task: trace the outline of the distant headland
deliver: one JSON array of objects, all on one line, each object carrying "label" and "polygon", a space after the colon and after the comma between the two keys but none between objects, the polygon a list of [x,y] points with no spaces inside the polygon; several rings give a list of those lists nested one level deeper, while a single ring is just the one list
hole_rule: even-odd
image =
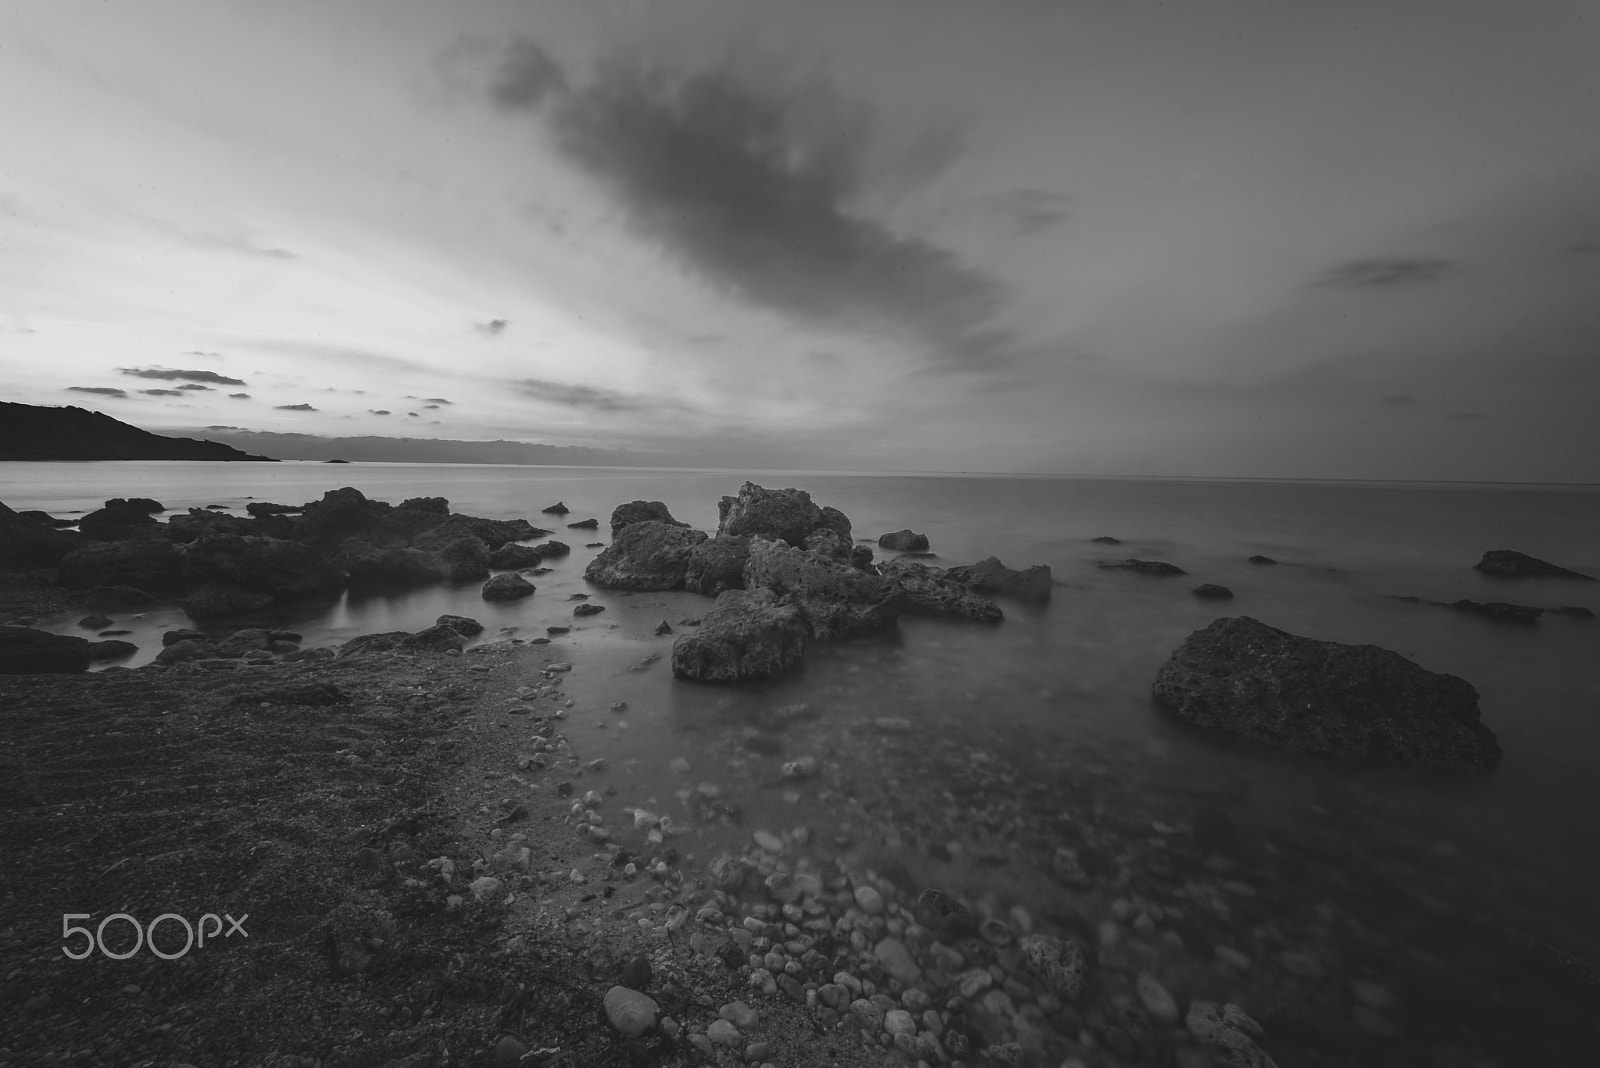
[{"label": "distant headland", "polygon": [[0,461],[93,461],[118,460],[253,461],[277,462],[271,457],[254,455],[215,441],[159,436],[106,415],[74,406],[51,407],[0,401]]}]

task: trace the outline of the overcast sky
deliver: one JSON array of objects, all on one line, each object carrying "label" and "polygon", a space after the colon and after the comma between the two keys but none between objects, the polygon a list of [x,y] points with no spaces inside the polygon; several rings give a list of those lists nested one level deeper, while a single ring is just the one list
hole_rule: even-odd
[{"label": "overcast sky", "polygon": [[150,429],[203,427],[590,444],[743,466],[1600,482],[1600,7],[1591,1],[1341,0],[1223,2],[595,2],[310,0],[101,3],[27,0],[0,8],[0,396],[98,409]]}]

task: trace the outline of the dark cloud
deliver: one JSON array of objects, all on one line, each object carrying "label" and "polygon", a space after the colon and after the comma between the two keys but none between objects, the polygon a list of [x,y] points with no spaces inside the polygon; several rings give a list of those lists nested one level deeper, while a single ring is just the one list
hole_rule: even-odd
[{"label": "dark cloud", "polygon": [[424,406],[424,410],[435,410],[440,408],[440,405],[436,404],[429,404]]},{"label": "dark cloud", "polygon": [[369,410],[369,414],[372,414],[382,416],[386,416],[393,413],[389,410]]},{"label": "dark cloud", "polygon": [[225,358],[220,353],[194,350],[190,350],[181,355],[204,358],[219,359]]},{"label": "dark cloud", "polygon": [[153,396],[167,396],[180,397],[184,395],[179,389],[156,388],[137,390],[138,393]]},{"label": "dark cloud", "polygon": [[189,383],[177,387],[182,391],[212,391],[215,387],[194,383]]},{"label": "dark cloud", "polygon": [[1462,421],[1481,421],[1489,418],[1485,413],[1473,411],[1450,413],[1447,417],[1448,419]]},{"label": "dark cloud", "polygon": [[210,425],[204,428],[206,431],[242,431],[244,428],[236,426],[220,425]]},{"label": "dark cloud", "polygon": [[1390,395],[1380,399],[1376,403],[1388,406],[1410,406],[1420,403],[1416,397],[1409,395]]},{"label": "dark cloud", "polygon": [[1033,235],[1054,227],[1067,220],[1070,197],[1066,194],[1042,190],[1018,190],[991,198],[992,207],[1000,213],[1014,232],[1022,236]]},{"label": "dark cloud", "polygon": [[80,392],[111,397],[125,398],[129,395],[125,390],[113,387],[93,387],[73,386],[65,389],[69,391]]},{"label": "dark cloud", "polygon": [[421,398],[434,406],[443,405],[453,405],[454,402],[442,397]]},{"label": "dark cloud", "polygon": [[306,411],[304,412],[318,411],[318,409],[308,403],[301,403],[290,405],[280,405],[274,406],[275,410],[296,411]]},{"label": "dark cloud", "polygon": [[408,417],[419,417],[419,413],[415,411],[409,411],[406,413]]},{"label": "dark cloud", "polygon": [[120,373],[137,378],[171,381],[188,381],[226,385],[244,385],[243,380],[223,376],[210,370],[188,370],[154,367],[150,368],[119,368]]},{"label": "dark cloud", "polygon": [[[548,57],[526,41],[512,45],[489,95],[502,108],[538,115],[547,123],[559,152],[610,190],[631,229],[723,292],[798,319],[871,332],[888,327],[910,335],[940,356],[993,356],[1010,340],[989,326],[1006,296],[1002,285],[952,252],[916,237],[899,235],[869,215],[864,205],[901,171],[911,148],[895,153],[874,114],[820,84],[790,89],[758,84],[728,66],[696,73],[647,67],[625,59],[602,63],[588,86],[564,87],[550,75]],[[949,136],[940,137],[939,160],[954,158]]]},{"label": "dark cloud", "polygon": [[486,322],[474,323],[474,329],[480,333],[489,336],[496,336],[504,332],[509,325],[509,319],[494,319]]},{"label": "dark cloud", "polygon": [[542,379],[527,378],[512,382],[512,387],[526,397],[540,401],[578,409],[600,412],[615,413],[665,409],[688,410],[681,403],[596,387],[556,382]]},{"label": "dark cloud", "polygon": [[247,393],[232,393],[227,396],[233,399],[251,399],[251,395]]},{"label": "dark cloud", "polygon": [[1347,288],[1374,288],[1434,281],[1451,269],[1451,263],[1443,259],[1388,257],[1352,261],[1330,268],[1321,275],[1315,284],[1319,286]]}]

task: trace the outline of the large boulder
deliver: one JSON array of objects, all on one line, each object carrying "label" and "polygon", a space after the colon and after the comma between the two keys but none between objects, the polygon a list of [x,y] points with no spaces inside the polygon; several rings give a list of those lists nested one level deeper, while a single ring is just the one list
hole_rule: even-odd
[{"label": "large boulder", "polygon": [[696,546],[708,539],[704,532],[656,520],[645,520],[624,526],[611,545],[602,550],[587,566],[584,576],[588,581],[601,587],[638,590],[672,590],[683,586],[691,555]]},{"label": "large boulder", "polygon": [[186,594],[180,602],[186,613],[192,618],[198,620],[246,616],[264,611],[271,607],[274,599],[271,594],[262,591],[248,590],[231,584],[209,584],[195,589]]},{"label": "large boulder", "polygon": [[878,540],[878,545],[883,548],[902,552],[925,551],[929,550],[929,541],[926,535],[914,532],[909,529],[882,534]]},{"label": "large boulder", "polygon": [[56,529],[50,524],[16,512],[0,503],[0,568],[52,567],[81,544],[79,535]]},{"label": "large boulder", "polygon": [[1152,692],[1157,703],[1196,725],[1249,737],[1292,751],[1337,757],[1478,770],[1493,769],[1501,754],[1494,733],[1481,723],[1476,690],[1461,678],[1428,671],[1395,652],[1371,645],[1349,645],[1297,636],[1242,616],[1220,619],[1190,635],[1157,673]]},{"label": "large boulder", "polygon": [[362,589],[414,586],[442,581],[446,575],[447,567],[435,554],[409,547],[379,546],[363,538],[352,538],[343,543],[333,558],[334,564],[347,572],[349,586]]},{"label": "large boulder", "polygon": [[715,596],[728,589],[741,589],[745,588],[744,567],[748,559],[751,537],[744,536],[718,535],[696,544],[691,550],[684,578],[684,588],[692,592]]},{"label": "large boulder", "polygon": [[764,538],[752,538],[744,572],[746,588],[767,587],[779,593],[791,594],[803,617],[811,636],[820,640],[850,636],[876,630],[893,623],[904,606],[905,594],[893,581],[859,570],[844,562]]},{"label": "large boulder", "polygon": [[229,534],[241,536],[263,536],[287,538],[293,534],[293,521],[283,515],[243,518],[215,510],[194,508],[182,515],[171,516],[160,532],[169,540],[180,543],[190,543],[208,534]]},{"label": "large boulder", "polygon": [[460,536],[441,543],[436,543],[432,553],[442,578],[449,582],[473,581],[486,578],[489,573],[490,551],[482,540],[473,536]]},{"label": "large boulder", "polygon": [[338,591],[345,585],[345,576],[326,555],[311,546],[285,539],[214,534],[197,539],[184,553],[183,571],[186,584],[192,589],[209,586],[223,586],[268,595],[275,601],[286,601]]},{"label": "large boulder", "polygon": [[723,591],[695,631],[679,636],[672,648],[672,668],[676,677],[709,682],[732,682],[776,676],[799,662],[805,653],[807,630],[799,608],[789,599],[769,589]]},{"label": "large boulder", "polygon": [[78,524],[80,532],[88,539],[110,541],[142,537],[156,531],[158,526],[153,515],[166,510],[158,501],[145,498],[115,498],[104,501],[104,507],[83,515]]},{"label": "large boulder", "polygon": [[[826,521],[822,509],[814,503],[806,491],[795,489],[768,490],[751,482],[745,482],[736,496],[723,496],[719,503],[719,534],[736,535],[760,535],[780,540],[796,547],[802,546],[807,536],[820,527],[837,524],[837,520]],[[834,513],[842,520],[842,513]]]},{"label": "large boulder", "polygon": [[996,603],[975,593],[965,585],[950,580],[945,570],[906,559],[896,559],[879,565],[879,571],[904,592],[907,610],[926,614],[951,615],[982,622],[1001,622],[1004,613]]},{"label": "large boulder", "polygon": [[1007,567],[996,557],[990,556],[974,564],[957,566],[946,570],[947,577],[977,592],[1012,597],[1031,603],[1042,603],[1049,600],[1054,586],[1052,573],[1049,565],[1034,565],[1020,571]]},{"label": "large boulder", "polygon": [[847,542],[851,542],[852,530],[851,521],[843,512],[836,508],[829,506],[821,506],[820,511],[820,519],[819,528],[833,531]]},{"label": "large boulder", "polygon": [[0,674],[47,674],[76,673],[86,671],[91,661],[90,642],[82,637],[61,635],[30,627],[0,626]]},{"label": "large boulder", "polygon": [[489,559],[489,566],[494,569],[511,570],[538,567],[543,558],[532,546],[511,542],[505,544],[494,550]]},{"label": "large boulder", "polygon": [[415,653],[446,653],[453,650],[459,651],[466,646],[466,638],[454,626],[447,624],[436,624],[402,638],[395,647],[401,651]]},{"label": "large boulder", "polygon": [[1168,562],[1128,558],[1120,561],[1101,561],[1097,566],[1104,570],[1127,570],[1149,575],[1164,576],[1183,575],[1187,573],[1181,568]]},{"label": "large boulder", "polygon": [[636,500],[617,506],[613,511],[610,521],[612,537],[615,538],[622,529],[632,524],[647,521],[654,521],[680,527],[688,527],[689,524],[676,520],[663,502]]},{"label": "large boulder", "polygon": [[[525,519],[498,520],[451,513],[411,539],[414,547],[436,552],[447,543],[466,537],[478,538],[491,552],[507,544],[547,535],[550,531],[534,526]],[[427,512],[412,512],[414,516],[438,518]]]},{"label": "large boulder", "polygon": [[852,556],[853,545],[847,536],[842,535],[835,529],[828,527],[819,527],[804,538],[802,546],[805,550],[824,556],[848,562]]},{"label": "large boulder", "polygon": [[1491,550],[1485,552],[1474,568],[1488,574],[1504,577],[1519,577],[1542,576],[1571,578],[1588,581],[1596,581],[1595,577],[1562,567],[1517,551],[1509,550]]},{"label": "large boulder", "polygon": [[294,523],[293,539],[309,544],[330,547],[339,545],[350,538],[369,534],[375,530],[392,509],[386,502],[370,500],[360,491],[351,486],[325,492],[320,501],[307,503]]},{"label": "large boulder", "polygon": [[481,597],[488,601],[513,601],[531,596],[537,588],[516,572],[503,572],[492,577],[482,586]]},{"label": "large boulder", "polygon": [[154,594],[176,592],[184,587],[183,559],[176,547],[164,539],[153,537],[112,542],[90,543],[65,555],[59,563],[60,584],[72,589],[89,589],[97,587],[129,586]]}]

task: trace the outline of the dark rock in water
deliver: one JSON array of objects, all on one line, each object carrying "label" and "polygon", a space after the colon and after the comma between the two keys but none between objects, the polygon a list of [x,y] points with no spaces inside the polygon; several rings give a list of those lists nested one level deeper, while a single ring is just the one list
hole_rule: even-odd
[{"label": "dark rock in water", "polygon": [[93,642],[89,643],[88,648],[89,657],[92,662],[96,662],[127,657],[135,654],[139,648],[133,643],[120,640],[112,639]]},{"label": "dark rock in water", "polygon": [[663,636],[673,633],[673,628],[666,620],[662,620],[653,631],[656,636]]},{"label": "dark rock in water", "polygon": [[161,532],[168,540],[179,543],[191,543],[208,534],[216,533],[243,536],[265,536],[288,539],[293,533],[293,522],[286,516],[270,516],[248,519],[213,511],[191,509],[185,514],[171,517]]},{"label": "dark rock in water", "polygon": [[844,528],[845,538],[849,537],[848,519],[834,509],[827,517],[806,491],[795,489],[768,490],[751,482],[745,482],[736,497],[724,496],[719,503],[719,535],[761,535],[778,539],[796,547],[802,547],[806,538],[819,528]]},{"label": "dark rock in water", "polygon": [[56,634],[30,627],[0,626],[0,674],[66,674],[86,671],[91,661],[90,642],[81,637]]},{"label": "dark rock in water", "polygon": [[480,622],[470,617],[448,614],[443,614],[436,618],[435,625],[450,627],[465,637],[471,637],[482,633],[485,628]]},{"label": "dark rock in water", "polygon": [[214,534],[200,538],[184,553],[183,572],[186,584],[192,589],[209,586],[226,586],[268,595],[273,601],[285,601],[336,591],[344,587],[344,576],[328,557],[313,547],[285,539]]},{"label": "dark rock in water", "polygon": [[134,633],[130,630],[124,629],[107,629],[98,631],[97,636],[102,638],[119,637],[125,636]]},{"label": "dark rock in water", "polygon": [[1270,565],[1278,563],[1275,559],[1264,555],[1256,554],[1247,558],[1247,562],[1259,565]]},{"label": "dark rock in water", "polygon": [[882,534],[878,540],[878,545],[883,548],[900,551],[926,551],[929,547],[929,541],[926,535],[914,532],[909,529]]},{"label": "dark rock in water", "polygon": [[691,550],[684,577],[684,588],[692,592],[715,596],[728,589],[745,589],[744,568],[749,556],[750,536],[717,535],[696,544]]},{"label": "dark rock in water", "polygon": [[929,887],[920,892],[914,906],[914,914],[917,922],[933,931],[956,937],[965,937],[975,933],[977,929],[976,920],[970,909],[944,891]]},{"label": "dark rock in water", "polygon": [[562,625],[553,625],[545,627],[547,634],[557,636],[564,635],[570,632],[570,627]]},{"label": "dark rock in water", "polygon": [[98,630],[108,627],[113,621],[112,619],[103,615],[95,614],[90,614],[80,619],[76,625],[87,629]]},{"label": "dark rock in water", "polygon": [[492,577],[482,586],[481,597],[486,601],[511,601],[531,596],[537,588],[516,572],[505,572]]},{"label": "dark rock in water", "polygon": [[577,617],[586,617],[596,615],[604,611],[606,606],[587,603],[577,605],[574,609],[573,615]]},{"label": "dark rock in water", "polygon": [[1152,692],[1157,703],[1198,726],[1243,735],[1292,751],[1337,757],[1480,770],[1493,769],[1501,754],[1494,733],[1480,722],[1476,690],[1459,677],[1427,671],[1399,654],[1373,645],[1349,645],[1306,638],[1272,628],[1250,617],[1223,618],[1191,634],[1157,673]]},{"label": "dark rock in water", "polygon": [[1484,616],[1500,621],[1527,624],[1535,623],[1543,613],[1543,608],[1499,602],[1482,603],[1467,599],[1461,599],[1449,605],[1456,610]]},{"label": "dark rock in water", "polygon": [[195,589],[183,597],[180,603],[190,618],[201,619],[244,616],[265,610],[273,604],[272,595],[263,592],[246,590],[236,586],[224,585],[209,585]]},{"label": "dark rock in water", "polygon": [[866,633],[892,624],[905,606],[906,593],[891,580],[855,569],[845,563],[772,540],[753,538],[745,568],[746,588],[764,587],[791,595],[812,637],[823,640]]},{"label": "dark rock in water", "polygon": [[512,542],[501,546],[490,555],[489,564],[490,568],[505,570],[537,567],[541,562],[542,558],[538,552],[530,546]]},{"label": "dark rock in water", "polygon": [[358,588],[387,587],[403,587],[444,581],[451,566],[435,554],[408,547],[381,547],[361,538],[352,538],[343,543],[332,561],[347,573],[349,585]]},{"label": "dark rock in water", "polygon": [[708,539],[704,532],[656,520],[646,520],[625,525],[616,536],[612,544],[600,552],[585,568],[585,580],[605,588],[640,590],[671,590],[683,587],[693,550]]},{"label": "dark rock in water", "polygon": [[534,526],[523,519],[497,520],[451,513],[442,520],[434,522],[430,513],[410,513],[411,519],[405,518],[405,513],[397,512],[389,525],[396,526],[418,519],[432,524],[412,537],[411,544],[415,547],[435,552],[445,544],[463,538],[474,538],[482,542],[490,552],[509,543],[522,541],[550,533]]},{"label": "dark rock in water", "polygon": [[1115,537],[1109,536],[1099,536],[1091,539],[1091,543],[1113,545],[1118,545],[1123,544],[1121,540]]},{"label": "dark rock in water", "polygon": [[435,542],[431,551],[436,569],[446,581],[474,581],[488,576],[490,552],[486,544],[475,536],[461,536],[440,544]]},{"label": "dark rock in water", "polygon": [[77,520],[65,519],[59,519],[47,512],[40,510],[26,510],[15,514],[52,529],[62,529],[77,525]]},{"label": "dark rock in water", "polygon": [[97,587],[132,587],[153,594],[172,593],[182,589],[184,584],[183,559],[171,543],[158,537],[123,541],[87,544],[68,553],[59,560],[59,576],[62,585],[72,589],[91,589]]},{"label": "dark rock in water", "polygon": [[565,502],[559,502],[541,509],[541,514],[551,514],[560,516],[568,514],[570,510],[564,503]]},{"label": "dark rock in water", "polygon": [[1051,568],[1047,565],[1034,565],[1020,571],[1006,567],[997,557],[991,556],[971,565],[952,567],[946,573],[949,578],[979,592],[1014,597],[1027,602],[1042,603],[1050,599],[1054,586]]},{"label": "dark rock in water", "polygon": [[302,514],[295,520],[293,537],[298,541],[314,545],[336,546],[350,538],[363,535],[377,528],[390,508],[387,504],[371,501],[360,491],[351,486],[325,492],[319,501],[307,503],[302,509]]},{"label": "dark rock in water", "polygon": [[259,518],[263,517],[281,515],[295,515],[303,512],[303,506],[295,506],[266,502],[251,501],[245,505],[245,510],[250,516]]},{"label": "dark rock in water", "polygon": [[78,529],[87,539],[112,541],[132,537],[142,537],[156,531],[157,525],[153,515],[167,510],[163,504],[148,498],[116,498],[104,501],[104,507],[88,513],[79,520]]},{"label": "dark rock in water", "polygon": [[593,517],[573,523],[566,524],[568,529],[589,530],[597,530],[599,525],[598,519]]},{"label": "dark rock in water", "polygon": [[184,641],[206,641],[208,636],[199,631],[184,628],[165,632],[162,637],[162,645],[166,647]]},{"label": "dark rock in water", "polygon": [[465,637],[452,626],[436,625],[405,636],[395,648],[407,652],[432,653],[443,653],[452,650],[459,651],[465,647]]},{"label": "dark rock in water", "polygon": [[449,502],[447,498],[437,497],[420,497],[405,499],[396,507],[402,510],[427,513],[443,516],[449,516]]},{"label": "dark rock in water", "polygon": [[209,642],[197,639],[185,639],[166,645],[156,657],[156,663],[166,664],[213,658],[217,656],[216,648]]},{"label": "dark rock in water", "polygon": [[1204,583],[1191,590],[1194,596],[1204,599],[1231,599],[1234,595],[1230,588],[1218,584]]},{"label": "dark rock in water", "polygon": [[1549,576],[1571,578],[1588,581],[1597,581],[1592,576],[1567,569],[1517,551],[1507,550],[1489,550],[1473,568],[1486,573],[1506,577]]},{"label": "dark rock in water", "polygon": [[343,459],[331,459],[323,462],[327,464],[347,464],[351,462]]},{"label": "dark rock in water", "polygon": [[930,614],[953,615],[982,622],[1000,622],[1004,612],[994,602],[975,593],[965,585],[951,580],[944,570],[900,558],[879,565],[879,572],[903,591],[907,610]]},{"label": "dark rock in water", "polygon": [[685,527],[690,525],[674,518],[665,504],[659,501],[636,500],[616,506],[610,518],[611,535],[614,539],[623,528],[636,523],[650,521],[661,522],[672,526]]},{"label": "dark rock in water", "polygon": [[412,636],[406,631],[390,631],[357,636],[343,643],[337,650],[337,657],[341,659],[359,655],[390,651],[395,649]]},{"label": "dark rock in water", "polygon": [[1595,613],[1592,609],[1582,606],[1565,606],[1551,609],[1553,613],[1570,616],[1576,618],[1591,619],[1595,618]]},{"label": "dark rock in water", "polygon": [[1182,575],[1187,573],[1177,566],[1166,562],[1129,558],[1121,561],[1102,561],[1098,564],[1099,568],[1109,570],[1129,570],[1151,575]]},{"label": "dark rock in water", "polygon": [[849,558],[849,565],[858,570],[875,573],[875,553],[870,545],[855,545],[851,550]]},{"label": "dark rock in water", "polygon": [[802,544],[804,549],[822,556],[829,557],[848,562],[852,554],[853,548],[851,541],[836,530],[825,527],[820,527],[806,536]]},{"label": "dark rock in water", "polygon": [[799,662],[805,653],[807,630],[798,606],[793,601],[769,589],[723,591],[697,631],[677,637],[672,649],[672,670],[676,677],[711,682],[732,682],[776,676]]},{"label": "dark rock in water", "polygon": [[538,552],[541,557],[546,559],[570,554],[572,548],[565,543],[553,539],[533,546],[534,550]]},{"label": "dark rock in water", "polygon": [[0,504],[0,569],[23,567],[47,567],[55,565],[66,555],[83,544],[80,535],[60,530],[14,512],[4,504]]}]

